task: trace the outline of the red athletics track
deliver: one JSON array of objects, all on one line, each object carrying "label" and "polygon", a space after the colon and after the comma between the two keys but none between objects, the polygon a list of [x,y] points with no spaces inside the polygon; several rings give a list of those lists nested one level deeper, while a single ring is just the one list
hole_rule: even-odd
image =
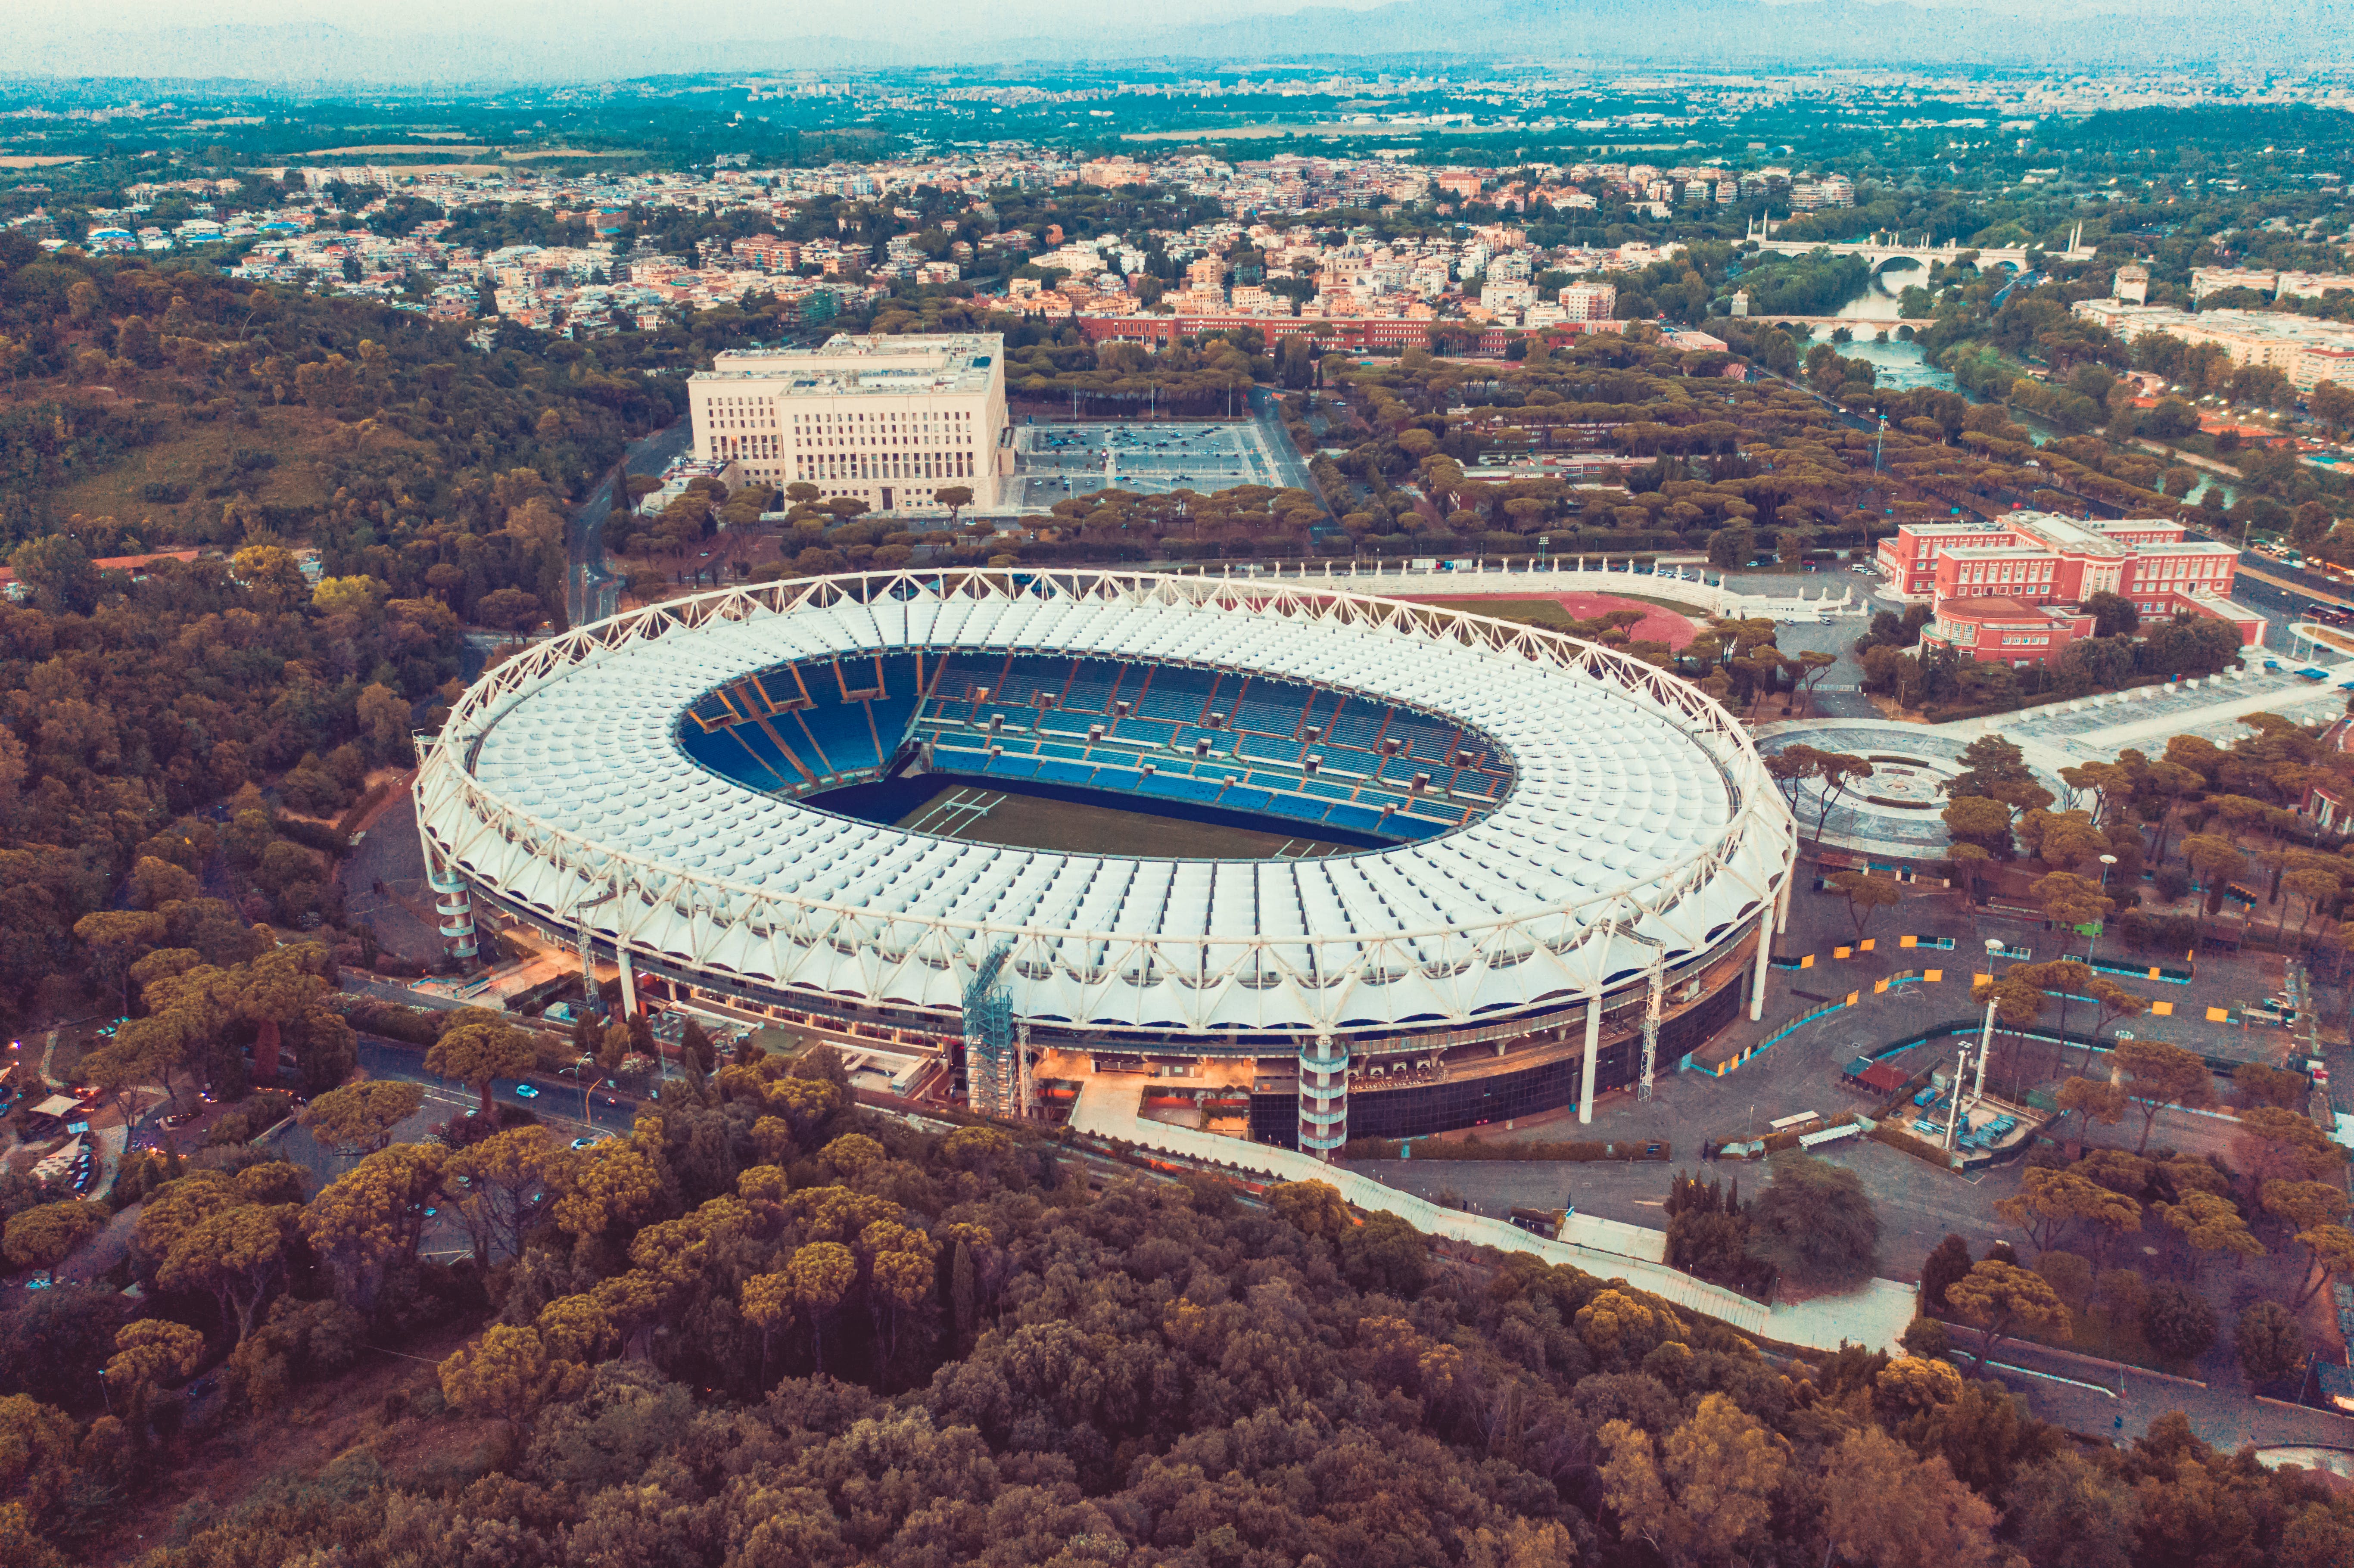
[{"label": "red athletics track", "polygon": [[1638,611],[1644,619],[1629,630],[1632,640],[1663,641],[1672,648],[1681,648],[1691,641],[1697,630],[1693,622],[1682,615],[1651,605],[1592,592],[1514,592],[1488,595],[1406,595],[1416,602],[1449,602],[1456,608],[1478,613],[1479,599],[1491,599],[1498,602],[1551,601],[1561,605],[1569,615],[1579,620],[1595,619],[1616,609]]}]

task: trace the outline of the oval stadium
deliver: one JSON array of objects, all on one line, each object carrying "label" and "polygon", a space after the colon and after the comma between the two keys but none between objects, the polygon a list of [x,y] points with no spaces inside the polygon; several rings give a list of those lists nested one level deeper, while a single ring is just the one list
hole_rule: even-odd
[{"label": "oval stadium", "polygon": [[643,987],[938,1061],[981,1112],[1040,1115],[1065,1069],[1150,1074],[1215,1128],[1326,1153],[1350,1137],[1404,1137],[1591,1104],[1598,1091],[1649,1084],[1744,1007],[1755,1017],[1771,925],[1788,902],[1792,815],[1734,719],[1691,685],[1608,648],[1488,618],[1346,593],[1337,586],[1076,570],[872,573],[726,588],[621,615],[529,647],[481,678],[423,750],[415,794],[446,941],[471,955],[477,916],[522,923],[619,966],[627,997]]}]

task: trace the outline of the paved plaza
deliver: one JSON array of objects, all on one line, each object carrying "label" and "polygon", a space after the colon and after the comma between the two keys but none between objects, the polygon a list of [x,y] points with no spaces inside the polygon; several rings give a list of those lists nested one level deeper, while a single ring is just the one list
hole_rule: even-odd
[{"label": "paved plaza", "polygon": [[1058,500],[1115,489],[1139,493],[1163,493],[1190,489],[1205,494],[1242,485],[1286,486],[1293,481],[1270,448],[1265,425],[1256,421],[1195,422],[1032,423],[1013,428],[1014,472],[1008,486],[1008,499],[1016,509],[1027,512],[1047,511]]},{"label": "paved plaza", "polygon": [[[1979,723],[1930,726],[1878,719],[1820,718],[1766,725],[1757,731],[1759,749],[1769,757],[1796,743],[1868,758],[1875,771],[1826,801],[1816,780],[1799,784],[1794,809],[1804,832],[1811,840],[1820,821],[1822,843],[1868,853],[1931,860],[1943,854],[1950,842],[1941,815],[1948,801],[1942,786],[1963,770],[1961,753],[1987,732]],[[2069,793],[2055,773],[2038,768],[2038,779],[2057,799]]]}]

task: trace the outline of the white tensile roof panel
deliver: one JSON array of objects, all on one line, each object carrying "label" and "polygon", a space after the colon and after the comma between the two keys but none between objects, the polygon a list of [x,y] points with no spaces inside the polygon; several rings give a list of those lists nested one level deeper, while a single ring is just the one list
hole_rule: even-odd
[{"label": "white tensile roof panel", "polygon": [[[1505,1013],[1705,948],[1780,884],[1789,818],[1735,725],[1692,693],[1620,657],[1543,633],[1467,637],[1446,630],[1447,617],[1338,595],[1211,594],[1198,580],[1072,574],[1012,596],[1002,587],[939,593],[923,575],[843,580],[890,585],[871,605],[809,584],[780,585],[801,598],[755,603],[737,589],[701,598],[742,608],[697,626],[639,621],[631,637],[574,633],[528,675],[493,673],[463,700],[419,780],[420,817],[438,843],[472,875],[567,922],[583,886],[628,880],[639,891],[588,910],[596,927],[728,977],[949,1007],[980,956],[1004,941],[1016,948],[1005,977],[1022,1015],[1111,1026],[1310,1030]],[[1352,690],[1457,718],[1490,737],[1512,764],[1512,784],[1489,814],[1437,839],[1323,860],[1214,863],[1004,849],[877,827],[766,795],[699,767],[674,738],[686,709],[716,686],[787,662],[919,648],[1177,661]]]}]

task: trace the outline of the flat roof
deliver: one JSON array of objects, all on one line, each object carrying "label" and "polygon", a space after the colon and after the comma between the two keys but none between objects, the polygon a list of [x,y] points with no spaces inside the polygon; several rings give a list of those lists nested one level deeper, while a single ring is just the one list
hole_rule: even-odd
[{"label": "flat roof", "polygon": [[760,349],[718,353],[711,369],[695,372],[689,381],[709,384],[758,383],[768,387],[783,380],[786,396],[879,396],[985,392],[1002,371],[1004,339],[998,334],[952,334],[835,335],[817,349]]},{"label": "flat roof", "polygon": [[2071,619],[2080,612],[2058,606],[2031,606],[2016,599],[1999,596],[1949,599],[1938,610],[1939,617],[1978,620],[1996,620],[2044,621]]}]

